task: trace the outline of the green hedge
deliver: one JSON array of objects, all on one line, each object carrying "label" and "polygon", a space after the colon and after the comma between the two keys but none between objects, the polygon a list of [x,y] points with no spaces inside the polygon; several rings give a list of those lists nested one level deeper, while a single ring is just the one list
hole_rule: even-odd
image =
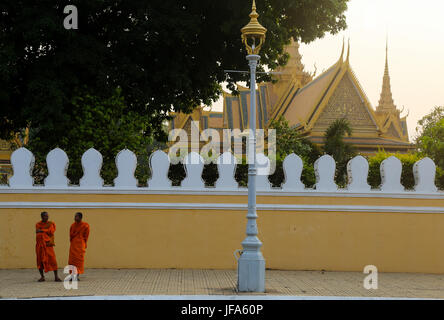
[{"label": "green hedge", "polygon": [[[402,154],[396,153],[391,153],[380,151],[374,156],[368,159],[370,168],[369,169],[369,175],[368,182],[373,188],[377,188],[381,185],[380,171],[379,167],[382,161],[387,158],[391,156],[395,156],[401,160],[402,165],[402,169],[401,182],[407,190],[413,190],[415,183],[413,171],[413,165],[418,161],[425,157],[419,153]],[[437,166],[436,169],[436,174],[435,183],[439,190],[444,190],[444,169]]]},{"label": "green hedge", "polygon": [[[219,176],[216,164],[204,165],[204,169],[202,174],[202,178],[204,181],[206,186],[214,186]],[[184,167],[182,164],[176,164],[170,166],[168,177],[172,182],[173,186],[180,186],[181,181],[184,179],[186,175]],[[307,188],[314,186],[315,182],[315,174],[313,165],[311,165],[304,161],[304,166],[301,178],[301,180]],[[277,159],[276,164],[276,171],[268,178],[273,187],[280,187],[284,180],[283,161]],[[248,183],[248,164],[244,163],[237,165],[235,173],[235,179],[239,184],[240,187],[247,187]]]},{"label": "green hedge", "polygon": [[6,174],[0,174],[0,185],[4,185],[8,184],[8,178]]},{"label": "green hedge", "polygon": [[[381,162],[391,156],[396,156],[402,162],[402,171],[401,182],[407,190],[413,190],[415,183],[413,172],[413,165],[424,157],[416,153],[410,154],[397,154],[380,151],[374,156],[368,158],[369,168],[368,182],[372,188],[377,189],[381,185],[380,168]],[[314,167],[310,162],[304,160],[304,166],[301,179],[307,188],[313,187],[316,182]],[[213,186],[218,178],[217,164],[210,164],[204,166],[202,177],[207,186]],[[169,177],[172,181],[174,186],[179,186],[181,181],[185,178],[185,171],[182,164],[170,165]],[[283,160],[276,160],[276,171],[268,178],[273,187],[280,187],[284,181]],[[245,163],[236,165],[235,179],[241,187],[246,187],[248,182],[248,165]],[[444,190],[444,170],[437,166],[436,185],[440,190]]]},{"label": "green hedge", "polygon": [[442,168],[438,167],[437,168],[436,179],[435,183],[439,190],[444,190],[444,170]]},{"label": "green hedge", "polygon": [[395,156],[400,160],[402,164],[402,168],[401,183],[408,191],[414,188],[415,182],[413,172],[413,165],[418,161],[422,159],[423,157],[416,153],[406,154],[393,153],[389,153],[384,151],[380,151],[374,156],[368,158],[369,166],[369,171],[368,182],[372,188],[377,188],[381,185],[380,166],[383,161],[391,156]]}]

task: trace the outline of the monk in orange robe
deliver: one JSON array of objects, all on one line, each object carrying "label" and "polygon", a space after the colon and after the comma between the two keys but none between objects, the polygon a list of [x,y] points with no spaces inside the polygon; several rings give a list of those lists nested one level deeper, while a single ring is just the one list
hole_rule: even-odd
[{"label": "monk in orange robe", "polygon": [[54,248],[55,244],[54,239],[54,235],[56,227],[54,222],[48,221],[49,217],[48,212],[41,212],[41,221],[36,224],[36,245],[37,267],[39,270],[41,277],[38,281],[41,282],[45,281],[45,277],[43,272],[47,273],[48,271],[54,271],[55,281],[60,282],[61,280],[56,273],[58,268]]},{"label": "monk in orange robe", "polygon": [[68,261],[69,265],[74,265],[77,269],[77,280],[80,280],[78,275],[84,273],[84,268],[85,254],[87,246],[88,237],[89,237],[90,228],[88,223],[82,222],[83,214],[77,211],[74,218],[75,222],[71,225],[70,230],[70,243],[69,259]]}]

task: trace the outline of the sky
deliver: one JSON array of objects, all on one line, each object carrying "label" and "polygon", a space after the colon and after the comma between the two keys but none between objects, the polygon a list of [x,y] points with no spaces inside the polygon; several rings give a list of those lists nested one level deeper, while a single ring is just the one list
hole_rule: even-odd
[{"label": "sky", "polygon": [[[378,104],[381,92],[385,61],[386,39],[388,35],[388,53],[392,92],[395,103],[400,110],[405,107],[401,117],[409,112],[408,122],[409,136],[412,142],[416,134],[417,122],[436,106],[444,104],[444,0],[351,0],[348,4],[348,9],[346,13],[347,30],[335,35],[328,35],[309,44],[302,44],[300,50],[303,57],[302,61],[307,71],[314,71],[315,62],[319,74],[335,63],[340,55],[343,38],[350,39],[351,48],[350,55],[350,63],[374,109]],[[220,101],[214,105],[213,110],[222,111],[222,105]]]}]

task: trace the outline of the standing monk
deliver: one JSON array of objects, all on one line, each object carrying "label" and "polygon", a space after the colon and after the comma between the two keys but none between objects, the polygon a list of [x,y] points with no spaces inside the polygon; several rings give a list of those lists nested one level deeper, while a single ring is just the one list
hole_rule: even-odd
[{"label": "standing monk", "polygon": [[[71,225],[70,232],[70,247],[68,264],[76,267],[78,275],[84,273],[84,264],[85,254],[87,246],[88,237],[89,237],[90,228],[88,223],[82,222],[83,213],[77,212],[74,218],[75,222]],[[77,280],[80,280],[78,276],[77,275]]]},{"label": "standing monk", "polygon": [[54,248],[55,244],[54,239],[54,235],[56,228],[55,223],[48,221],[49,217],[47,212],[41,212],[41,221],[36,224],[36,245],[37,267],[39,270],[41,277],[38,281],[41,282],[45,281],[44,273],[42,272],[54,271],[55,281],[61,281],[57,274],[57,270],[58,268]]}]

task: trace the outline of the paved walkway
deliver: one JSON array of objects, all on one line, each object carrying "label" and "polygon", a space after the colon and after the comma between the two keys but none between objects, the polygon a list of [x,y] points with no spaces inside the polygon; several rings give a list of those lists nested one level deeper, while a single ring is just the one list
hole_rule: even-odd
[{"label": "paved walkway", "polygon": [[[46,282],[37,282],[39,275],[37,270],[27,269],[16,269],[12,270],[0,270],[0,298],[30,298],[84,296],[160,296],[195,295],[215,296],[220,295],[227,296],[248,297],[252,293],[236,293],[237,274],[236,270],[188,270],[166,269],[88,269],[79,282],[77,290],[65,290],[63,283],[55,283],[52,272],[46,274]],[[305,297],[309,296],[324,297],[387,297],[410,298],[439,298],[444,299],[444,275],[401,273],[379,273],[377,290],[368,290],[363,287],[363,281],[366,275],[358,272],[281,271],[277,270],[266,270],[266,294],[253,294],[259,299],[280,296],[294,296]],[[59,275],[62,279],[66,276],[61,268]]]}]

